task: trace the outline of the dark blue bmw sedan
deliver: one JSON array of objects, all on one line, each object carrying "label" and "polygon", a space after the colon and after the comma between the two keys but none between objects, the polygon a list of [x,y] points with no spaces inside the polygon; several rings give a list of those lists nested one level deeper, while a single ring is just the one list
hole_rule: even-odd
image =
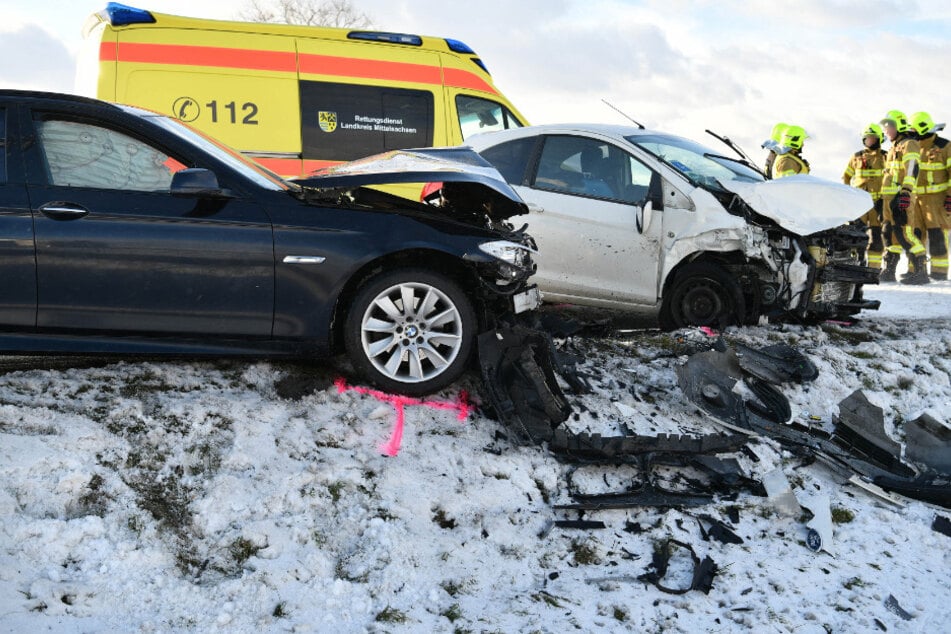
[{"label": "dark blue bmw sedan", "polygon": [[[0,352],[206,355],[319,356],[345,351],[362,377],[384,389],[416,395],[442,388],[460,375],[469,360],[476,335],[506,316],[536,307],[540,297],[528,281],[534,270],[532,238],[508,225],[505,218],[526,213],[524,204],[492,167],[466,148],[393,152],[335,168],[300,182],[288,182],[179,122],[159,114],[70,95],[0,90]],[[398,183],[443,183],[440,192],[419,203],[370,186]]]}]

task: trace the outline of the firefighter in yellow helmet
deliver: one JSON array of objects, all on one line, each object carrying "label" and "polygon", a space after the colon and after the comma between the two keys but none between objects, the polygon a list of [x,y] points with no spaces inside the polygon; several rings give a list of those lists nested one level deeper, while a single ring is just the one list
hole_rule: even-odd
[{"label": "firefighter in yellow helmet", "polygon": [[873,208],[861,220],[869,227],[870,241],[867,254],[868,266],[877,269],[881,268],[884,246],[882,235],[882,219],[883,213],[881,191],[885,160],[885,153],[881,146],[885,137],[882,129],[877,123],[870,123],[863,132],[862,137],[864,149],[857,152],[851,157],[842,177],[843,183],[869,192],[873,200]]},{"label": "firefighter in yellow helmet", "polygon": [[788,125],[783,132],[780,141],[780,147],[776,149],[777,156],[772,169],[772,179],[780,178],[795,175],[809,174],[809,164],[801,155],[802,148],[805,140],[808,136],[802,127],[794,125]]},{"label": "firefighter in yellow helmet", "polygon": [[761,147],[769,150],[764,167],[764,175],[766,179],[771,179],[772,175],[773,165],[777,156],[777,149],[779,148],[783,133],[788,126],[787,124],[782,122],[774,125],[769,139],[762,144]]},{"label": "firefighter in yellow helmet", "polygon": [[936,126],[929,112],[917,112],[911,116],[910,125],[917,134],[920,147],[920,159],[918,179],[915,191],[917,211],[927,232],[927,239],[931,263],[930,278],[937,280],[947,280],[949,259],[945,230],[951,228],[951,192],[948,185],[951,180],[951,144],[947,139],[937,136],[936,132],[944,127],[943,123]]},{"label": "firefighter in yellow helmet", "polygon": [[885,135],[891,143],[885,161],[885,169],[882,186],[883,214],[883,237],[887,252],[884,259],[885,267],[880,276],[880,282],[896,282],[895,272],[903,250],[907,254],[911,274],[903,279],[901,283],[914,284],[927,284],[930,280],[927,274],[925,247],[909,220],[914,211],[913,198],[918,176],[920,155],[917,135],[911,129],[906,116],[901,111],[891,110],[881,122]]}]

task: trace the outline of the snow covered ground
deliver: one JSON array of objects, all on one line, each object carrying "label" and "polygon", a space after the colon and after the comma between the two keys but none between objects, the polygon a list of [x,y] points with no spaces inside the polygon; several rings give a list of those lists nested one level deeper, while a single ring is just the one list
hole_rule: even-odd
[{"label": "snow covered ground", "polygon": [[[0,381],[0,632],[563,632],[567,630],[654,632],[939,632],[951,621],[951,539],[930,529],[936,510],[914,500],[899,508],[871,496],[818,465],[803,466],[768,440],[751,445],[760,462],[743,457],[754,477],[782,467],[801,500],[828,494],[836,520],[831,554],[809,551],[801,519],[779,515],[768,499],[749,495],[691,510],[635,509],[587,513],[584,518],[604,521],[604,530],[546,529],[552,519],[578,518],[551,505],[566,501],[566,468],[540,447],[514,447],[500,424],[475,413],[461,423],[454,411],[408,406],[402,452],[394,458],[380,455],[394,419],[393,408],[369,395],[337,391],[333,365],[220,362],[54,364],[56,369],[18,369],[5,361]],[[946,421],[951,406],[951,282],[911,290],[893,285],[869,289],[867,296],[883,299],[883,309],[854,327],[763,326],[731,330],[728,337],[751,345],[787,342],[808,354],[821,371],[815,383],[783,387],[797,420],[829,423],[840,401],[858,388],[885,409],[888,429],[900,441],[903,422],[926,410]],[[674,369],[686,359],[673,336],[645,330],[603,338],[573,338],[564,348],[587,357],[581,369],[595,379],[595,394],[576,396],[571,429],[605,433],[714,433],[721,429],[684,400]],[[655,545],[670,537],[691,544],[701,558],[709,555],[720,568],[710,592],[669,595],[634,579],[648,568]],[[702,542],[695,515],[705,513],[727,521],[730,509],[740,513],[735,528],[744,544]],[[452,403],[463,388],[478,396],[478,380],[470,377],[436,398]],[[908,621],[886,605],[890,596],[907,612]],[[674,577],[690,572],[674,561]]]}]

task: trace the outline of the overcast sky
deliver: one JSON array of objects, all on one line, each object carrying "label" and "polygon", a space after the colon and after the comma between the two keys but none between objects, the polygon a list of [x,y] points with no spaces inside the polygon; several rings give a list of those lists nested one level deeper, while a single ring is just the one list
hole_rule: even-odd
[{"label": "overcast sky", "polygon": [[[929,111],[937,122],[950,122],[951,1],[945,0],[799,0],[792,2],[763,1],[609,0],[482,0],[478,2],[449,0],[354,0],[355,6],[371,15],[378,29],[457,38],[472,46],[486,63],[498,86],[533,124],[578,121],[622,123],[626,120],[601,102],[604,98],[647,126],[716,144],[704,131],[708,127],[741,143],[758,163],[764,156],[759,146],[777,121],[801,124],[810,135],[803,152],[817,175],[838,179],[850,154],[860,148],[860,130],[895,107],[910,115],[919,110]],[[0,0],[0,87],[73,91],[76,57],[82,41],[80,30],[87,16],[107,3],[81,0]],[[233,20],[242,3],[210,0],[129,0],[130,4],[159,12]]]}]

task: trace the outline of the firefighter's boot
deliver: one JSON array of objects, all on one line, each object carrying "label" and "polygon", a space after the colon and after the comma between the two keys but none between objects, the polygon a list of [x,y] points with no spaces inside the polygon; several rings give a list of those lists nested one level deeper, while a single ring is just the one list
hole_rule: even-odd
[{"label": "firefighter's boot", "polygon": [[880,273],[879,281],[883,283],[888,282],[896,282],[896,269],[900,258],[900,254],[892,252],[887,252],[884,257],[885,268]]},{"label": "firefighter's boot", "polygon": [[908,254],[908,268],[906,272],[899,275],[899,280],[903,281],[917,274],[917,265],[915,257]]},{"label": "firefighter's boot", "polygon": [[915,267],[915,273],[901,280],[900,284],[911,285],[922,285],[930,283],[930,278],[927,271],[926,256],[927,255],[921,254],[912,257]]}]

